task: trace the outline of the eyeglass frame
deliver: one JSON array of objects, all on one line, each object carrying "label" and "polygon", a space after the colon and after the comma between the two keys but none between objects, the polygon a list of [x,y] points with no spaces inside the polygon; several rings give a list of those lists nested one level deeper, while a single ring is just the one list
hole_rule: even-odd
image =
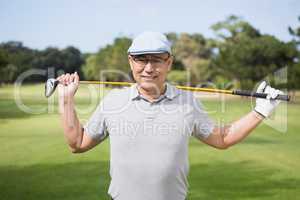
[{"label": "eyeglass frame", "polygon": [[[154,63],[152,58],[150,59],[149,59],[146,57],[144,56],[148,55],[152,56],[154,54],[148,54],[134,55],[130,55],[129,53],[129,56],[134,62],[143,66],[146,66],[149,62],[154,65],[155,65],[155,61]],[[158,56],[155,57],[162,60],[161,61],[161,62],[156,63],[156,65],[163,64],[167,62],[170,57],[172,57],[172,55],[168,53],[167,52],[168,56],[167,58],[162,58]],[[141,57],[145,58],[145,61],[147,62],[139,63],[139,61],[135,60],[139,57]]]}]

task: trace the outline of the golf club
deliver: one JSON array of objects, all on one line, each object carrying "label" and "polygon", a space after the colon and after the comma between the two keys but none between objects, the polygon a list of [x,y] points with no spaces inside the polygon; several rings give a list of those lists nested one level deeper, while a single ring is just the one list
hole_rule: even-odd
[{"label": "golf club", "polygon": [[[219,93],[235,95],[244,96],[249,96],[259,98],[266,98],[268,94],[261,93],[257,93],[252,91],[246,90],[224,90],[220,89],[202,88],[185,86],[181,86],[177,85],[176,87],[179,89],[191,91],[202,92]],[[51,96],[54,92],[56,88],[59,83],[59,81],[53,78],[51,78],[46,81],[45,88],[45,95],[47,98]],[[129,86],[135,83],[125,82],[119,82],[99,81],[80,81],[80,84],[99,84],[110,85],[125,86]],[[290,96],[288,95],[279,95],[275,98],[278,100],[288,101],[290,100]]]}]

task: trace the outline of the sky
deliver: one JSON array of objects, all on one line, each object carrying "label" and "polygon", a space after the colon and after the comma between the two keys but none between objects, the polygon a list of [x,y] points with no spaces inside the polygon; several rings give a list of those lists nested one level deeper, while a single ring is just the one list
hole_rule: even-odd
[{"label": "sky", "polygon": [[215,23],[224,20],[229,16],[233,14],[238,16],[247,21],[253,26],[261,31],[261,33],[275,35],[279,40],[286,41],[293,39],[288,32],[288,26],[299,27],[298,15],[300,16],[300,0],[186,0],[182,1],[170,0],[91,0],[28,0],[24,1],[20,0],[0,0],[0,43],[10,41],[22,41],[25,46],[36,49],[43,49],[50,46],[60,48],[64,48],[70,45],[75,46],[85,53],[89,52],[92,53],[97,51],[101,48],[110,43],[117,37],[121,37],[126,36],[131,38],[144,31],[157,31],[165,33],[172,32],[180,33],[184,32],[189,33],[200,33],[209,38],[216,37],[210,27]]}]

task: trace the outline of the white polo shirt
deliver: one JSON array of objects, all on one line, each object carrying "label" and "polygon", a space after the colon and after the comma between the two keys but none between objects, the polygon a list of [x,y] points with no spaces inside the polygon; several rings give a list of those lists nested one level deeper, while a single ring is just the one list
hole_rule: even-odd
[{"label": "white polo shirt", "polygon": [[135,84],[130,87],[122,89],[114,89],[106,95],[84,127],[86,133],[95,140],[101,141],[108,137],[110,140],[110,171],[111,181],[108,193],[111,195],[114,200],[184,200],[187,194],[188,186],[187,178],[189,169],[188,154],[188,143],[191,135],[200,138],[207,138],[214,128],[214,123],[203,109],[201,104],[195,98],[192,92],[180,90],[174,86],[167,83],[166,92],[162,95],[154,102],[150,102],[139,94]]}]

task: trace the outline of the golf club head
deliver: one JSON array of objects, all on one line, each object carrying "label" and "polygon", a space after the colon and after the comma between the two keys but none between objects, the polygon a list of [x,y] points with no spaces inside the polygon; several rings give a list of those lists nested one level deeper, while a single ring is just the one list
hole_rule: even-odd
[{"label": "golf club head", "polygon": [[47,98],[51,96],[54,92],[59,82],[59,81],[53,78],[51,78],[47,80],[45,84],[45,95]]}]

